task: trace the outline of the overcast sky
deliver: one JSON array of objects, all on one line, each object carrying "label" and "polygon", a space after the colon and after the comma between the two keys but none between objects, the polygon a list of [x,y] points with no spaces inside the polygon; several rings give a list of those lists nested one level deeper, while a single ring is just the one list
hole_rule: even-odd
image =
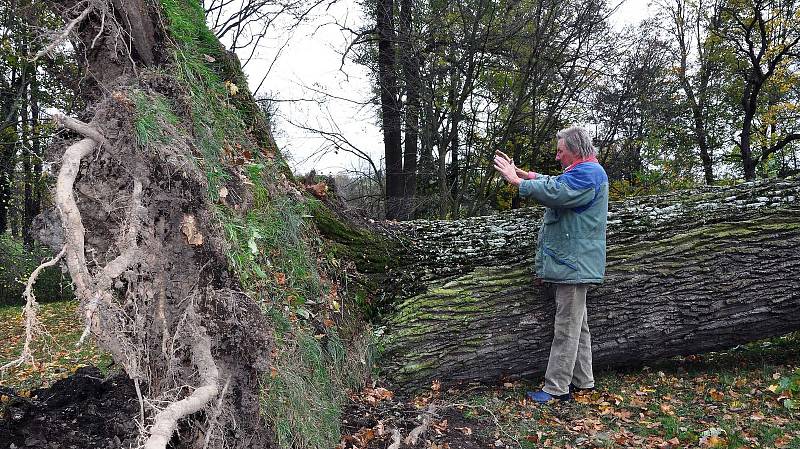
[{"label": "overcast sky", "polygon": [[[383,152],[382,136],[377,124],[375,107],[359,105],[371,96],[369,76],[365,68],[347,61],[342,65],[342,53],[349,39],[348,33],[341,30],[339,23],[356,30],[367,20],[355,0],[340,0],[327,10],[318,11],[305,23],[291,34],[262,45],[255,57],[245,68],[252,90],[256,87],[268,71],[268,75],[259,93],[279,100],[275,124],[276,140],[296,173],[305,173],[314,168],[319,173],[334,173],[345,170],[358,169],[362,163],[354,156],[342,151],[336,154],[324,140],[296,125],[342,133],[351,144],[372,157],[377,165]],[[611,18],[617,27],[638,23],[652,14],[647,0],[625,0]],[[314,90],[329,92],[341,99],[327,98]],[[305,100],[325,100],[323,105]]]}]

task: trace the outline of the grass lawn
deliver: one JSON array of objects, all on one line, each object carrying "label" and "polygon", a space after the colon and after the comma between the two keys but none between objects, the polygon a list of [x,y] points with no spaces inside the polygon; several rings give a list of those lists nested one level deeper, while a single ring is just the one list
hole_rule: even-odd
[{"label": "grass lawn", "polygon": [[[33,345],[35,360],[33,364],[25,364],[8,370],[0,376],[0,385],[24,390],[50,384],[54,381],[67,376],[80,366],[95,365],[104,370],[111,364],[110,356],[102,352],[88,340],[80,347],[75,346],[83,330],[83,324],[77,313],[78,302],[73,300],[41,304],[38,315],[47,333],[37,338]],[[0,311],[0,366],[20,355],[24,342],[24,323],[20,306],[1,306]]]},{"label": "grass lawn", "polygon": [[726,352],[674,359],[635,369],[596,372],[597,391],[576,396],[575,401],[542,406],[525,401],[525,390],[538,389],[540,385],[507,384],[501,389],[462,398],[458,407],[467,416],[487,425],[497,446],[526,448],[549,447],[642,447],[662,449],[704,447],[731,448],[800,448],[800,333],[749,344]]}]

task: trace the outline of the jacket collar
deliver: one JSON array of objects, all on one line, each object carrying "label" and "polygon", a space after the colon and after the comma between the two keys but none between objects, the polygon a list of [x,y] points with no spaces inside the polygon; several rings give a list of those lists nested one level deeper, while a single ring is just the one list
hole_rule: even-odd
[{"label": "jacket collar", "polygon": [[571,170],[572,169],[576,166],[582,163],[589,162],[599,163],[598,159],[594,156],[590,156],[590,157],[579,159],[573,163],[564,170],[565,173]]}]

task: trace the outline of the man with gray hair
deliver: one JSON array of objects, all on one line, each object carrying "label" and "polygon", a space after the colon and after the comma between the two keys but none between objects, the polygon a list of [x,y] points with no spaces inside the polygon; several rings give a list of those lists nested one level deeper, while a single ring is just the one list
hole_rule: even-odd
[{"label": "man with gray hair", "polygon": [[594,389],[591,342],[587,318],[586,297],[588,285],[601,283],[604,279],[606,255],[606,226],[608,210],[608,177],[596,158],[596,150],[585,128],[573,126],[557,132],[557,151],[555,159],[561,163],[564,173],[557,176],[549,176],[517,169],[509,157],[498,150],[494,159],[494,167],[508,182],[518,187],[521,197],[531,198],[545,206],[545,213],[538,237],[535,263],[537,276],[547,284],[549,293],[554,290],[556,308],[553,339],[543,388],[539,391],[526,393],[531,400],[544,404],[554,399],[570,400],[572,391]]}]

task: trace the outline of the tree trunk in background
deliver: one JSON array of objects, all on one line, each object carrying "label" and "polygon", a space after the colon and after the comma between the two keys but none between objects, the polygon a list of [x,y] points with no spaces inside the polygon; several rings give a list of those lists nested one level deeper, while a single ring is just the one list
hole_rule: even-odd
[{"label": "tree trunk in background", "polygon": [[[32,149],[29,145],[31,141],[32,132],[36,132],[31,126],[30,108],[29,108],[31,99],[30,92],[30,85],[28,84],[23,88],[22,95],[22,103],[20,109],[20,142],[23,172],[22,173],[24,187],[23,188],[22,227],[21,231],[22,235],[23,243],[26,248],[31,249],[33,244],[32,224],[34,208],[33,204],[34,200],[34,195],[32,157]],[[36,75],[32,63],[27,70],[31,79]]]},{"label": "tree trunk in background", "polygon": [[412,12],[413,0],[401,0],[400,21],[402,70],[406,88],[405,123],[405,136],[403,158],[403,177],[402,208],[398,217],[401,220],[409,220],[414,218],[416,189],[416,179],[418,148],[419,124],[419,95],[420,83],[419,74],[421,63],[412,43],[414,38],[413,31]]},{"label": "tree trunk in background", "polygon": [[[588,309],[596,367],[636,364],[666,357],[728,348],[747,341],[783,334],[800,328],[800,257],[800,181],[747,184],[733,188],[710,188],[642,198],[612,204],[609,218],[607,275],[605,283],[589,290]],[[534,283],[533,254],[542,208],[519,209],[505,214],[451,221],[424,221],[392,224],[388,232],[406,237],[406,248],[401,265],[390,271],[391,284],[402,285],[386,321],[385,348],[381,365],[393,381],[407,389],[427,387],[435,378],[445,384],[474,382],[492,383],[542,374],[547,362],[552,334],[554,305]]]},{"label": "tree trunk in background", "polygon": [[[748,77],[748,84],[742,97],[741,102],[743,111],[742,128],[740,139],[738,142],[741,154],[744,176],[745,180],[750,181],[754,180],[756,176],[756,170],[758,163],[758,158],[754,156],[751,147],[751,141],[753,121],[757,108],[758,91],[760,90],[761,84],[750,83]],[[753,76],[757,76],[754,72]]]},{"label": "tree trunk in background", "polygon": [[[437,168],[433,156],[436,139],[436,122],[433,104],[433,94],[430,79],[430,73],[420,85],[421,99],[420,113],[421,119],[420,152],[415,181],[415,206],[424,213],[430,214],[435,207],[432,202],[433,190]],[[420,192],[424,195],[421,199]]]},{"label": "tree trunk in background", "polygon": [[[461,108],[458,102],[458,92],[459,86],[458,67],[450,66],[450,84],[448,96],[448,106],[450,110],[449,125],[449,129],[446,135],[448,139],[443,146],[445,149],[449,149],[451,157],[449,174],[446,169],[439,175],[445,176],[446,180],[446,196],[442,197],[443,205],[442,212],[439,217],[444,219],[449,211],[452,218],[457,218],[458,214],[456,199],[459,194],[458,178],[459,174],[459,134],[458,129],[460,122]],[[451,45],[450,52],[452,60],[457,60],[455,45]],[[446,155],[447,151],[443,153]]]},{"label": "tree trunk in background", "polygon": [[403,150],[401,144],[401,120],[397,80],[396,66],[394,21],[393,14],[394,7],[393,0],[378,0],[376,14],[376,29],[379,41],[378,46],[379,85],[380,91],[382,127],[384,139],[386,174],[386,219],[393,219],[400,218],[402,206],[404,183],[403,168]]},{"label": "tree trunk in background", "polygon": [[42,167],[43,153],[41,145],[41,140],[42,130],[38,128],[40,127],[39,86],[39,82],[35,70],[31,75],[30,91],[31,129],[31,147],[32,167],[33,194],[30,211],[30,217],[32,218],[38,215],[41,211],[42,201],[44,186],[42,180]]},{"label": "tree trunk in background", "polygon": [[[17,120],[16,105],[19,79],[17,75],[16,67],[12,67],[9,85],[3,85],[2,105],[0,110],[2,122],[0,122],[0,235],[10,229],[12,220],[11,211],[14,188],[14,179],[16,159],[16,128],[15,124]],[[10,22],[10,17],[7,17]]]},{"label": "tree trunk in background", "polygon": [[15,157],[15,148],[13,144],[6,141],[13,133],[11,128],[7,128],[0,133],[0,234],[5,233],[9,228],[9,214],[12,200]]}]

